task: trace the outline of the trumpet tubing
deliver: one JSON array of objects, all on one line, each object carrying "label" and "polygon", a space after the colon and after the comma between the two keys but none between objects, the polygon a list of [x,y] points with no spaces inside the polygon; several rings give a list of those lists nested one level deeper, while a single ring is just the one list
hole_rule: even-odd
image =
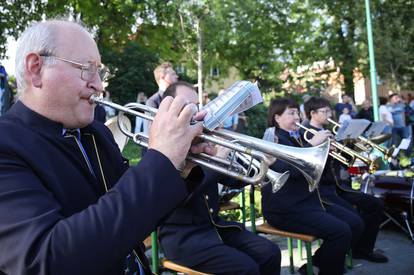
[{"label": "trumpet tubing", "polygon": [[[358,139],[359,140],[363,143],[364,143],[373,148],[381,152],[386,160],[390,160],[394,151],[395,147],[387,148],[373,142],[367,138],[363,136],[359,136]],[[333,130],[341,127],[341,124],[338,123],[329,118],[327,120],[334,125],[334,129]],[[365,151],[370,150],[361,144],[359,144],[357,143],[356,146],[357,146],[363,151]],[[336,134],[337,132],[338,131],[333,132]]]},{"label": "trumpet tubing", "polygon": [[[188,154],[186,159],[202,166],[207,167],[221,173],[238,179],[250,184],[260,184],[267,174],[269,165],[273,157],[289,163],[299,169],[307,179],[310,184],[309,187],[311,191],[316,188],[322,174],[329,151],[329,141],[316,147],[310,148],[298,148],[277,144],[223,129],[211,131],[205,130],[205,132],[197,137],[203,140],[226,147],[241,154],[246,154],[258,162],[253,165],[259,170],[252,176],[233,171],[239,166],[230,162],[224,162],[215,157],[204,154],[192,155],[194,154]],[[106,101],[96,95],[92,95],[90,101],[94,103],[111,107],[119,111],[118,117],[122,117],[126,114],[152,121],[157,111],[157,109],[138,103],[129,103],[124,106],[111,102]],[[148,147],[148,136],[143,133],[132,133],[121,124],[122,119],[118,119],[118,126],[120,131],[125,135],[141,146]],[[287,174],[278,174],[270,173],[271,183],[278,184],[283,183],[286,179]],[[273,186],[276,190],[278,187]]]},{"label": "trumpet tubing", "polygon": [[[339,153],[335,152],[330,152],[329,154],[334,158],[342,163],[347,166],[352,166],[352,165],[355,160],[355,159],[359,159],[363,162],[369,167],[369,171],[371,172],[375,171],[378,167],[378,161],[377,159],[373,160],[363,156],[357,152],[346,146],[334,140],[331,140],[331,144],[333,147],[346,154],[352,159],[349,160],[343,156]],[[307,127],[299,123],[296,123],[296,125],[305,130],[304,138],[308,143],[309,141],[306,136],[306,132],[312,133],[314,136],[317,132],[317,131],[313,129]]]}]

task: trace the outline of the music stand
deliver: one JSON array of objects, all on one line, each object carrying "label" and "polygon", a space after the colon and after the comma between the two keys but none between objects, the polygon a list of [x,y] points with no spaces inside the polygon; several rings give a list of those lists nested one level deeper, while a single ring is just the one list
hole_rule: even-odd
[{"label": "music stand", "polygon": [[381,121],[377,121],[379,122],[373,122],[365,133],[365,136],[370,139],[370,138],[375,137],[383,133],[384,130],[386,126],[386,123]]},{"label": "music stand", "polygon": [[347,120],[343,122],[336,135],[335,138],[338,141],[353,139],[357,139],[365,130],[369,125],[370,123],[371,122],[365,119],[350,119],[352,120]]}]

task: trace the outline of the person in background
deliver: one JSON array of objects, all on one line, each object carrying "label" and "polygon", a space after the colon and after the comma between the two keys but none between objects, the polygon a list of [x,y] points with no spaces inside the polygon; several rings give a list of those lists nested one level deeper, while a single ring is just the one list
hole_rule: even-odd
[{"label": "person in background", "polygon": [[356,108],[353,102],[351,97],[345,94],[343,94],[341,98],[342,100],[342,102],[336,104],[334,110],[335,108],[335,114],[338,119],[343,112],[344,107],[348,108],[350,117],[354,117],[356,114]]},{"label": "person in background", "polygon": [[0,62],[0,116],[4,115],[9,108],[10,108],[13,103],[13,97],[11,89],[8,84],[8,76],[5,68]]},{"label": "person in background", "polygon": [[[115,116],[116,114],[116,110],[114,108],[105,105],[104,107],[106,115],[106,120],[107,120]],[[109,91],[103,91],[103,97],[105,101],[112,102],[111,96]]]},{"label": "person in background", "polygon": [[[158,91],[148,98],[145,105],[158,109],[162,99],[164,92],[168,86],[178,81],[178,76],[174,70],[171,63],[165,62],[157,66],[154,70],[154,77],[156,82],[158,86]],[[147,133],[151,125],[150,121],[145,120],[143,128],[144,128],[143,132]],[[141,157],[145,155],[147,148],[143,147],[141,149]]]},{"label": "person in background", "polygon": [[[159,230],[160,242],[168,259],[199,271],[211,274],[245,274],[253,275],[280,274],[280,265],[281,257],[280,250],[276,244],[245,229],[244,225],[239,223],[226,221],[218,216],[219,204],[218,183],[235,188],[243,187],[246,183],[221,175],[211,169],[203,168],[205,177],[201,186],[189,201],[179,207],[168,217]],[[192,85],[186,82],[178,81],[167,88],[163,96],[181,96],[191,103],[198,104],[198,96]],[[226,158],[230,149],[219,147],[217,157]]]},{"label": "person in background", "polygon": [[95,120],[100,121],[98,122],[105,123],[106,121],[106,114],[105,109],[104,107],[100,105],[96,105],[94,112],[94,116]]},{"label": "person in background", "polygon": [[[142,132],[147,133],[148,129],[145,129],[145,120],[142,118],[137,116],[135,120],[135,128],[134,133],[138,133]],[[137,103],[144,105],[145,105],[147,99],[144,93],[143,92],[139,92],[137,96]]]},{"label": "person in background", "polygon": [[373,116],[373,110],[370,99],[368,99],[363,102],[362,107],[358,113],[357,114],[355,118],[360,119],[366,119],[372,122],[374,121]]},{"label": "person in background", "polygon": [[308,94],[304,94],[302,97],[303,102],[300,106],[299,109],[300,107],[300,111],[301,121],[304,122],[308,120],[308,118],[306,116],[305,110],[304,108],[304,104],[312,97]]},{"label": "person in background", "polygon": [[[392,130],[394,123],[393,117],[387,106],[388,101],[386,97],[379,97],[380,106],[379,109],[379,119],[386,124],[386,126],[383,131],[384,134],[392,134]],[[393,144],[391,139],[387,140],[384,145],[387,147],[389,147]]]},{"label": "person in background", "polygon": [[409,132],[407,128],[406,122],[405,111],[405,105],[402,101],[401,97],[397,94],[396,93],[392,93],[389,97],[389,101],[388,108],[392,115],[393,122],[392,133],[392,144],[398,146],[400,141],[404,138],[406,138],[409,136]]},{"label": "person in background", "polygon": [[146,105],[150,106],[154,108],[158,108],[160,103],[161,102],[164,91],[168,88],[168,86],[178,81],[178,76],[172,67],[172,64],[168,62],[164,62],[156,67],[154,70],[154,77],[156,82],[158,86],[159,87],[157,92],[152,95],[146,102]]},{"label": "person in background", "polygon": [[346,121],[349,120],[353,119],[352,118],[349,113],[349,111],[347,107],[346,107],[342,109],[342,113],[339,117],[339,121],[338,119],[339,124],[341,124]]},{"label": "person in background", "polygon": [[[374,250],[375,244],[383,214],[383,204],[382,200],[373,196],[351,189],[351,179],[343,180],[340,177],[340,170],[344,165],[332,156],[329,156],[319,184],[320,195],[325,206],[329,208],[329,204],[336,204],[337,207],[342,208],[343,215],[342,220],[348,224],[352,231],[352,256],[355,258],[364,259],[373,262],[383,263],[388,261],[387,257],[379,252]],[[309,123],[305,126],[316,131],[324,131],[324,127],[330,124],[328,120],[332,115],[330,104],[328,100],[318,97],[312,97],[305,105],[306,114],[310,118]],[[311,139],[314,134],[302,131],[307,139]]]},{"label": "person in background", "polygon": [[[282,173],[290,170],[290,176],[282,188],[274,194],[270,185],[262,187],[262,207],[264,217],[269,224],[279,229],[297,233],[313,235],[323,240],[321,247],[317,250],[312,258],[313,263],[319,267],[319,274],[334,275],[343,274],[345,260],[345,256],[351,245],[352,231],[350,227],[344,220],[344,212],[341,208],[334,205],[325,205],[321,202],[318,189],[309,193],[309,183],[300,171],[291,165],[278,159],[269,168],[276,172]],[[299,105],[291,99],[281,98],[272,101],[269,108],[268,121],[268,127],[274,127],[277,143],[293,147],[291,148],[315,146],[325,142],[332,134],[328,131],[319,131],[308,143],[301,137],[296,124],[300,122]],[[302,266],[298,271],[302,273],[306,271],[306,266]]]}]

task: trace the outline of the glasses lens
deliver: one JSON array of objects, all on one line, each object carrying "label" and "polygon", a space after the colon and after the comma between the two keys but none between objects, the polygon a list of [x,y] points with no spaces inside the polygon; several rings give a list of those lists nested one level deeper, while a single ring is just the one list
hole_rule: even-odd
[{"label": "glasses lens", "polygon": [[88,63],[88,64],[82,67],[82,76],[81,76],[83,80],[87,81],[91,81],[95,75],[97,71],[97,65],[93,63]]},{"label": "glasses lens", "polygon": [[98,68],[98,73],[102,81],[104,81],[108,80],[111,76],[111,74],[109,70],[106,66],[100,66],[102,67]]}]

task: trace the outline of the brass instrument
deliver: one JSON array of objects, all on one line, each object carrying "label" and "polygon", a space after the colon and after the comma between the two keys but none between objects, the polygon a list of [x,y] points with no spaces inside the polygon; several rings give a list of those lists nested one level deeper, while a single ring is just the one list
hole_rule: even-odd
[{"label": "brass instrument", "polygon": [[[331,145],[340,151],[340,152],[333,152],[335,151],[328,152],[331,156],[345,165],[349,167],[352,166],[356,159],[358,159],[365,163],[368,167],[369,174],[377,170],[379,166],[380,159],[378,158],[372,160],[362,155],[350,148],[341,143],[331,139]],[[297,122],[296,125],[305,130],[304,138],[308,143],[307,132],[308,132],[314,135],[318,133],[316,130],[309,128]],[[341,152],[346,154],[352,159],[349,160],[340,153]]]},{"label": "brass instrument", "polygon": [[[270,183],[271,183],[272,187],[272,192],[275,193],[281,189],[288,179],[290,174],[289,170],[284,172],[285,173],[279,173],[274,171],[270,169],[268,169],[264,181],[263,180],[264,185]],[[248,167],[246,173],[247,175],[251,169],[252,170],[257,171],[258,164],[259,164],[257,160],[255,159],[249,158],[249,156],[245,154],[237,153],[234,155],[242,162],[246,165],[248,165]]]},{"label": "brass instrument", "polygon": [[[189,153],[186,159],[187,160],[226,175],[250,184],[260,184],[267,173],[271,158],[276,158],[289,163],[301,171],[310,184],[310,190],[315,189],[321,177],[328,155],[330,144],[328,141],[318,146],[310,148],[293,148],[289,146],[282,145],[226,130],[222,129],[204,133],[198,136],[202,140],[226,147],[236,152],[247,155],[258,162],[255,166],[258,172],[251,176],[235,171],[239,169],[239,165],[229,161],[224,163],[216,157],[202,153],[196,155]],[[96,95],[92,95],[90,99],[91,102],[111,107],[119,111],[118,117],[122,117],[126,114],[140,117],[149,121],[153,121],[157,109],[138,103],[129,103],[124,106],[111,102],[107,101]],[[141,146],[148,147],[148,136],[143,133],[133,133],[129,130],[124,128],[124,124],[118,124],[120,131]],[[280,177],[281,181],[285,177]],[[117,120],[122,122],[122,119]]]},{"label": "brass instrument", "polygon": [[[389,148],[388,149],[374,142],[369,139],[359,135],[358,140],[359,140],[363,143],[381,152],[384,156],[384,157],[387,161],[391,160],[395,147],[394,145]],[[328,122],[332,123],[334,126],[332,130],[334,134],[337,134],[337,129],[341,127],[341,124],[338,123],[328,118]],[[354,144],[363,151],[367,151],[370,149],[368,148],[362,144],[358,143]]]}]

